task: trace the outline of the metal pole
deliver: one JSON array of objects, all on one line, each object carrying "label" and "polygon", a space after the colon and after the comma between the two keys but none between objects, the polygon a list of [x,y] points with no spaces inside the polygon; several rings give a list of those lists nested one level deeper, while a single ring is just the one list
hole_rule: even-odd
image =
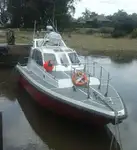
[{"label": "metal pole", "polygon": [[34,27],[33,36],[33,40],[35,36],[36,24],[36,19],[34,22]]},{"label": "metal pole", "polygon": [[53,1],[53,27],[55,27],[55,22],[54,24],[55,20],[55,1]]},{"label": "metal pole", "polygon": [[[76,87],[72,81],[73,85],[73,90],[76,91]],[[76,73],[76,69],[74,67],[74,73]],[[71,71],[71,79],[73,74]],[[72,67],[72,66],[71,65],[71,67]],[[71,70],[72,70],[72,69],[71,68]]]},{"label": "metal pole", "polygon": [[86,66],[87,64],[86,57],[85,55],[84,67],[84,72],[86,72]]},{"label": "metal pole", "polygon": [[56,22],[56,32],[58,32],[57,27],[57,19]]},{"label": "metal pole", "polygon": [[95,62],[93,62],[93,77],[95,77]]},{"label": "metal pole", "polygon": [[87,93],[88,97],[87,97],[89,100],[90,96],[90,89],[89,91],[90,85],[90,74],[89,74],[88,87]]},{"label": "metal pole", "polygon": [[103,69],[101,65],[100,76],[100,84],[98,88],[99,90],[101,88],[102,78],[102,69]]},{"label": "metal pole", "polygon": [[108,78],[106,91],[105,96],[109,95],[108,94],[108,90],[110,77],[110,74],[108,72]]}]

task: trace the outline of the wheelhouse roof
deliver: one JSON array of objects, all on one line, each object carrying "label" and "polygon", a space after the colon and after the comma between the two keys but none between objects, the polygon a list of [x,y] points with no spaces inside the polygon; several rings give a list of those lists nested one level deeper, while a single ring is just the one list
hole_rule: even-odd
[{"label": "wheelhouse roof", "polygon": [[43,53],[71,53],[76,51],[68,47],[64,47],[52,46],[44,46],[42,47],[37,48]]}]

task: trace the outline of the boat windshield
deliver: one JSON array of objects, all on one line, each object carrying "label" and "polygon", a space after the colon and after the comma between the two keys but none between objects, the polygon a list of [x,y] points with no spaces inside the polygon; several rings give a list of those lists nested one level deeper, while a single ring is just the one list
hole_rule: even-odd
[{"label": "boat windshield", "polygon": [[69,63],[69,61],[65,53],[60,53],[59,56],[60,61],[62,65],[68,65]]},{"label": "boat windshield", "polygon": [[68,53],[68,55],[72,64],[76,64],[80,63],[80,62],[76,53]]},{"label": "boat windshield", "polygon": [[44,56],[44,60],[45,62],[50,60],[55,64],[53,65],[57,65],[57,61],[55,55],[50,53],[45,53]]},{"label": "boat windshield", "polygon": [[55,38],[51,39],[48,39],[48,41],[45,41],[43,44],[43,46],[65,46],[62,40],[58,39],[53,39]]}]

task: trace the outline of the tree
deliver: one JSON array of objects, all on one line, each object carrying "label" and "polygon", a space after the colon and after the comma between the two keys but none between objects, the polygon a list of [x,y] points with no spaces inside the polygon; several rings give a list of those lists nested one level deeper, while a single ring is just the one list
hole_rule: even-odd
[{"label": "tree", "polygon": [[0,3],[0,23],[2,24],[6,23],[8,19],[6,9],[5,11],[7,4],[7,0],[1,0]]},{"label": "tree", "polygon": [[21,22],[21,18],[23,18],[25,27],[33,27],[34,20],[38,20],[36,21],[39,22],[43,24],[48,20],[52,20],[54,22],[53,20],[57,20],[58,26],[61,27],[66,27],[67,23],[70,19],[72,14],[74,14],[75,10],[73,3],[80,0],[27,0],[22,2],[18,0],[14,0],[14,8],[13,6],[13,2],[8,4],[8,11],[12,13],[14,18],[12,24],[15,27],[19,26],[20,22]]},{"label": "tree", "polygon": [[92,14],[90,10],[86,9],[85,8],[85,12],[82,13],[82,17],[86,20],[90,19],[91,15]]},{"label": "tree", "polygon": [[136,25],[134,24],[136,24],[131,15],[129,15],[125,12],[123,10],[119,10],[116,14],[115,12],[114,14],[111,19],[112,19],[113,24],[116,32],[116,30],[120,31],[118,30],[123,31],[125,31],[123,32],[128,33],[132,32]]}]

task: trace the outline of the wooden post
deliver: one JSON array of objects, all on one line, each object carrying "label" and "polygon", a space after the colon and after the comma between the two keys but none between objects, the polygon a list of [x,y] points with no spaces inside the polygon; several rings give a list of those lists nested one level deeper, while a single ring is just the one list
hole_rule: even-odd
[{"label": "wooden post", "polygon": [[15,45],[15,35],[13,30],[9,29],[6,34],[7,41],[8,45]]}]

